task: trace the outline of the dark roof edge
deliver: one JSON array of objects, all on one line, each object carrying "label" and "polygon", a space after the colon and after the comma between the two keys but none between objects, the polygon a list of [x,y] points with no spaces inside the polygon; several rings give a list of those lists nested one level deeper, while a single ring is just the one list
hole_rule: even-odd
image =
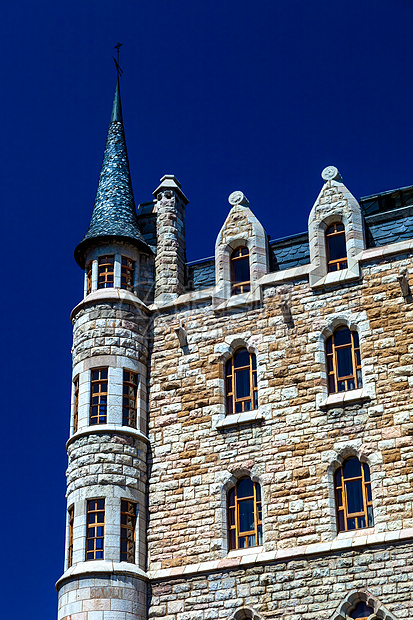
[{"label": "dark roof edge", "polygon": [[367,196],[364,196],[359,198],[359,202],[368,200],[372,200],[381,196],[383,196],[391,194],[396,192],[401,191],[412,189],[413,189],[413,185],[409,186],[405,186],[400,188],[396,188],[391,190],[387,190],[383,192],[379,192],[379,193]]},{"label": "dark roof edge", "polygon": [[119,242],[128,243],[147,253],[153,254],[153,252],[149,245],[144,241],[132,237],[119,235],[101,235],[99,236],[91,237],[83,240],[77,245],[74,251],[74,256],[77,263],[83,270],[85,267],[85,256],[90,247],[102,245],[108,243],[117,243]]}]

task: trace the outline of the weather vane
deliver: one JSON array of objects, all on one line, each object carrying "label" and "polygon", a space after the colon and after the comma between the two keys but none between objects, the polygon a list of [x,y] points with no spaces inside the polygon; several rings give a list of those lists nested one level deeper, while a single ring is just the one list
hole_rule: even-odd
[{"label": "weather vane", "polygon": [[113,58],[113,59],[115,63],[118,75],[118,76],[122,74],[123,72],[124,71],[120,68],[119,61],[119,54],[120,48],[123,44],[118,42],[114,47],[117,51],[117,59]]}]

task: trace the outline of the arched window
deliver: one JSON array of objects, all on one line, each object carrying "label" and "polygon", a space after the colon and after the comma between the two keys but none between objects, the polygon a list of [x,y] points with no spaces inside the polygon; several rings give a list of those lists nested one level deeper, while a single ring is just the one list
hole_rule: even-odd
[{"label": "arched window", "polygon": [[262,517],[261,494],[259,483],[254,482],[248,477],[244,477],[239,480],[235,487],[230,490],[228,494],[228,517],[229,539],[229,549],[235,549],[257,546],[262,544]]},{"label": "arched window", "polygon": [[351,331],[346,327],[340,327],[335,331],[333,335],[326,340],[326,353],[328,384],[328,389],[329,393],[333,393],[356,389],[362,387],[361,365],[359,339],[357,332]]},{"label": "arched window", "polygon": [[329,272],[345,269],[347,268],[347,260],[346,241],[344,225],[340,222],[335,222],[328,227],[325,232],[327,255],[327,264]]},{"label": "arched window", "polygon": [[346,531],[370,527],[374,525],[370,476],[369,466],[365,463],[361,463],[356,457],[351,457],[344,462],[342,466],[335,473],[335,486],[338,526],[338,531]]},{"label": "arched window", "polygon": [[226,362],[226,392],[227,414],[241,413],[246,411],[250,411],[258,407],[257,375],[256,358],[255,354],[249,352],[245,347],[237,350],[233,357]]},{"label": "arched window", "polygon": [[231,257],[231,291],[232,295],[250,292],[250,276],[249,255],[249,251],[247,247],[243,246],[244,247],[239,247],[232,252]]},{"label": "arched window", "polygon": [[359,620],[368,620],[373,613],[374,611],[371,607],[367,606],[365,602],[360,602],[350,614],[350,618],[356,619]]}]

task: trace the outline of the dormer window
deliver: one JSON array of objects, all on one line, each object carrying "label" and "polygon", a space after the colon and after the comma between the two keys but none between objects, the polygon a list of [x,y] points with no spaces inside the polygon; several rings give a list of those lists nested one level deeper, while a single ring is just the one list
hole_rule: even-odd
[{"label": "dormer window", "polygon": [[233,251],[231,255],[231,291],[233,295],[245,293],[250,291],[250,276],[249,253],[248,247],[242,246]]},{"label": "dormer window", "polygon": [[121,288],[129,291],[133,292],[134,287],[135,265],[135,261],[132,260],[122,255],[121,260]]},{"label": "dormer window", "polygon": [[347,260],[346,241],[344,225],[340,222],[336,222],[327,227],[325,234],[326,240],[327,260],[328,272],[345,269],[348,267]]},{"label": "dormer window", "polygon": [[99,257],[98,262],[98,289],[109,288],[114,288],[114,255],[106,255]]}]

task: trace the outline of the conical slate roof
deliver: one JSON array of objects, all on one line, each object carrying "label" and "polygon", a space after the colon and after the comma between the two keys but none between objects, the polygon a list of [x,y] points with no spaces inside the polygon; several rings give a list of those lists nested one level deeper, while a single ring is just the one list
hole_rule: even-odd
[{"label": "conical slate roof", "polygon": [[137,218],[130,173],[122,116],[119,82],[118,75],[113,105],[111,119],[107,137],[103,161],[99,179],[97,192],[89,228],[84,238],[75,249],[75,259],[82,268],[84,267],[85,253],[91,245],[119,237],[132,242],[149,252],[151,251],[147,245],[139,228]]}]

